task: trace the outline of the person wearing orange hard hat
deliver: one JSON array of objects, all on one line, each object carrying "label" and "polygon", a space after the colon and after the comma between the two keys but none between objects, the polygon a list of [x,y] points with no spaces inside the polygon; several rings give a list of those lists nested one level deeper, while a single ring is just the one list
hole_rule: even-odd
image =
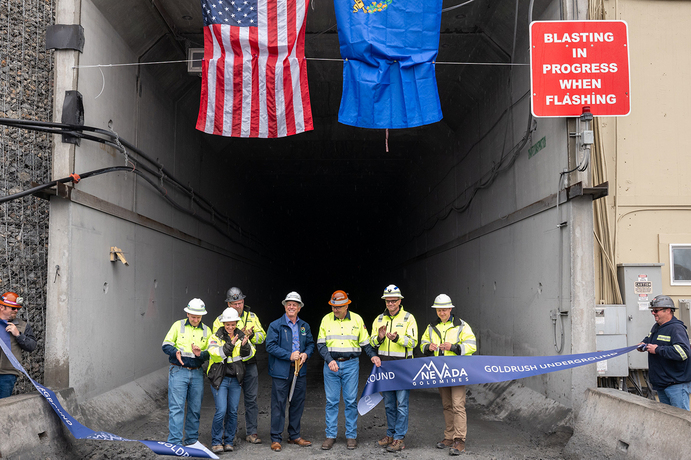
[{"label": "person wearing orange hard hat", "polygon": [[[37,343],[30,325],[26,321],[17,318],[17,314],[23,305],[23,300],[17,293],[9,291],[4,293],[0,299],[0,339],[9,351],[19,360],[21,357],[21,350],[31,352],[35,350]],[[0,348],[0,399],[11,396],[14,388],[15,383],[19,375],[19,371],[15,369],[3,350]]]},{"label": "person wearing orange hard hat", "polygon": [[378,368],[382,362],[369,342],[369,335],[364,322],[358,314],[348,310],[348,305],[352,302],[344,290],[336,290],[328,301],[333,311],[322,318],[317,340],[317,348],[324,361],[323,373],[326,398],[325,418],[326,424],[326,438],[322,446],[322,450],[330,450],[336,441],[340,398],[342,392],[345,405],[345,424],[346,446],[350,451],[357,447],[357,396],[359,377],[359,359],[362,349]]}]

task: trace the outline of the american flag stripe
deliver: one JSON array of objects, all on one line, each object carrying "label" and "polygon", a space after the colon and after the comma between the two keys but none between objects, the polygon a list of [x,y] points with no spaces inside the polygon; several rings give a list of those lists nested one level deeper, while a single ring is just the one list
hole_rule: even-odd
[{"label": "american flag stripe", "polygon": [[[212,134],[237,137],[284,137],[313,129],[304,56],[305,17],[309,0],[256,0],[256,23],[249,27],[224,24],[212,24],[205,27],[205,60],[202,66],[202,88],[197,129]],[[233,11],[214,8],[208,16],[228,18]],[[247,10],[248,4],[240,0],[237,4]],[[233,15],[237,22],[247,16]],[[213,0],[220,5],[223,0]]]}]

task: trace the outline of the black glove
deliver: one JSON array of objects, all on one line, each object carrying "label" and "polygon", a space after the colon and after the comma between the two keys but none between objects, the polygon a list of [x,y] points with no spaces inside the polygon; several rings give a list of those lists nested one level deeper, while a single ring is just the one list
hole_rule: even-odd
[{"label": "black glove", "polygon": [[232,354],[234,347],[234,346],[229,340],[227,341],[226,341],[223,347],[223,351],[226,356],[226,357],[230,357]]}]

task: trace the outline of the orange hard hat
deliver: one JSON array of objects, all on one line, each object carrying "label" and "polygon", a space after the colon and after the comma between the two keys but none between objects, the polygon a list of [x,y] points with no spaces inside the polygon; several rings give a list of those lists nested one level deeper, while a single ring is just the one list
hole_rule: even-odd
[{"label": "orange hard hat", "polygon": [[338,290],[333,293],[329,302],[328,303],[333,306],[342,306],[347,305],[351,303],[346,292],[342,290]]},{"label": "orange hard hat", "polygon": [[21,308],[23,304],[23,298],[16,293],[9,291],[11,292],[5,292],[2,296],[1,301],[0,299],[0,304],[10,307]]}]

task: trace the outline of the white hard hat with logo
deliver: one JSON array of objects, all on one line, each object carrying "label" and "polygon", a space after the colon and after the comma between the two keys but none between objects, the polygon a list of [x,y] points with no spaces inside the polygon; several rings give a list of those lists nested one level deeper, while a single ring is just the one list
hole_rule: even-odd
[{"label": "white hard hat with logo", "polygon": [[381,298],[384,299],[390,297],[394,297],[402,299],[404,298],[401,293],[400,289],[395,285],[391,285],[387,286]]},{"label": "white hard hat with logo", "polygon": [[454,308],[454,306],[449,296],[445,294],[440,294],[435,298],[434,303],[431,308],[443,309],[448,308]]},{"label": "white hard hat with logo", "polygon": [[236,322],[240,320],[240,318],[236,309],[234,308],[226,308],[223,312],[221,316],[219,317],[219,321],[222,323],[235,321]]},{"label": "white hard hat with logo", "polygon": [[303,301],[302,303],[301,297],[297,292],[293,291],[289,293],[288,293],[286,297],[282,302],[283,305],[286,306],[285,305],[288,301],[292,301],[296,302],[302,307],[304,306]]},{"label": "white hard hat with logo", "polygon": [[198,298],[193,298],[188,304],[184,311],[190,314],[195,315],[203,315],[207,314],[204,302]]}]

